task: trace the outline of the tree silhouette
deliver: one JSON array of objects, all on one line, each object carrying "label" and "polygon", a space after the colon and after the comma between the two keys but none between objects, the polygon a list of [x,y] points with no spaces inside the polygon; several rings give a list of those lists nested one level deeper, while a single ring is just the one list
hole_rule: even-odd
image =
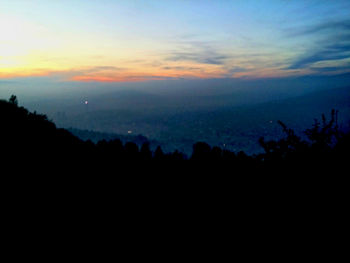
[{"label": "tree silhouette", "polygon": [[165,156],[160,146],[159,145],[156,149],[155,153],[154,154],[154,159],[158,161],[163,161],[165,158]]},{"label": "tree silhouette", "polygon": [[326,118],[324,114],[322,116],[322,125],[316,118],[314,124],[312,128],[305,131],[305,133],[311,142],[313,147],[318,151],[328,151],[336,143],[340,136],[338,124],[338,112],[333,109],[331,113],[331,119],[327,122]]},{"label": "tree silhouette", "polygon": [[[205,167],[209,164],[220,162],[236,169],[268,168],[284,166],[291,167],[301,165],[312,167],[319,165],[344,164],[349,164],[350,132],[340,132],[338,121],[338,111],[332,110],[329,121],[323,114],[321,122],[316,119],[313,127],[305,131],[306,139],[299,136],[282,122],[278,122],[286,136],[281,139],[265,141],[263,137],[259,141],[265,152],[255,156],[249,156],[243,152],[234,153],[226,149],[224,150],[216,146],[212,148],[206,142],[199,142],[193,145],[193,152],[191,158],[187,159],[185,155],[177,150],[172,153],[165,154],[159,145],[153,155],[148,142],[143,143],[140,149],[135,142],[127,142],[124,146],[119,139],[108,141],[102,140],[95,144],[90,141],[83,141],[73,135],[65,129],[60,129],[44,115],[30,112],[26,109],[18,106],[17,96],[12,95],[8,101],[0,100],[0,119],[1,123],[0,136],[0,143],[1,149],[5,156],[3,160],[3,164],[21,165],[25,167],[40,163],[57,169],[69,164],[78,169],[84,168],[87,170],[91,168],[110,170],[115,168],[115,164],[119,164],[119,168],[126,164],[136,164],[140,162],[148,163],[160,166],[160,162],[152,162],[152,160],[176,164],[168,167],[164,170],[182,166],[177,164],[187,163],[195,163],[196,168]],[[215,167],[228,167],[223,164]]]},{"label": "tree silhouette", "polygon": [[16,96],[15,95],[11,95],[10,99],[9,100],[10,103],[17,106],[18,105],[18,101]]},{"label": "tree silhouette", "polygon": [[142,161],[150,161],[152,158],[152,153],[150,149],[149,144],[150,143],[146,142],[141,146],[140,155],[140,157]]},{"label": "tree silhouette", "polygon": [[137,145],[135,143],[131,142],[127,142],[124,147],[124,151],[127,161],[139,161],[140,158],[139,153],[139,149]]},{"label": "tree silhouette", "polygon": [[214,161],[219,161],[223,159],[223,154],[222,149],[216,146],[212,148],[211,153],[211,159]]},{"label": "tree silhouette", "polygon": [[191,159],[191,160],[196,161],[205,161],[210,160],[211,154],[211,148],[207,143],[203,142],[199,142],[193,145],[193,153]]}]

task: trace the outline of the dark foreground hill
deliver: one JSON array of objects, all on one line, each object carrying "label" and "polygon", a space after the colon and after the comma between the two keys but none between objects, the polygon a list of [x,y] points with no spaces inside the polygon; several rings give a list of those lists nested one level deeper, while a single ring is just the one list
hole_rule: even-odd
[{"label": "dark foreground hill", "polygon": [[139,149],[135,143],[122,144],[119,140],[103,141],[96,143],[82,141],[64,129],[59,129],[43,115],[20,108],[14,95],[9,101],[0,101],[1,186],[3,201],[2,211],[5,229],[11,232],[11,237],[18,238],[17,231],[29,238],[39,237],[38,230],[44,231],[46,235],[65,240],[73,234],[90,241],[97,232],[115,237],[123,243],[129,244],[136,239],[144,243],[149,243],[149,238],[171,238],[176,242],[192,235],[201,241],[209,239],[225,242],[229,236],[240,237],[237,241],[245,243],[256,235],[265,242],[265,237],[273,238],[272,231],[278,232],[277,241],[282,236],[299,239],[305,232],[319,240],[329,233],[324,229],[331,224],[332,232],[343,231],[339,224],[344,221],[348,194],[347,170],[338,173],[338,168],[349,164],[350,135],[338,131],[335,111],[329,120],[323,119],[306,132],[310,141],[303,141],[281,123],[286,135],[284,139],[277,141],[259,140],[266,152],[257,156],[248,156],[242,152],[237,154],[203,143],[195,144],[192,156],[187,160],[179,151],[165,155],[160,148],[151,153],[146,143]]},{"label": "dark foreground hill", "polygon": [[[350,118],[350,86],[339,88],[317,89],[304,94],[286,98],[282,96],[271,95],[272,91],[268,89],[259,90],[259,89],[219,95],[216,91],[209,95],[202,95],[202,91],[190,96],[152,96],[142,93],[134,92],[128,95],[118,92],[102,95],[98,98],[91,98],[87,107],[78,100],[68,105],[67,101],[62,99],[38,101],[35,105],[28,105],[28,108],[47,113],[52,118],[57,126],[63,128],[73,127],[80,130],[89,130],[100,133],[96,135],[80,131],[72,133],[82,139],[90,139],[96,143],[96,138],[111,140],[109,133],[118,135],[121,140],[125,136],[141,134],[151,140],[150,146],[153,151],[160,144],[164,152],[173,152],[177,149],[191,157],[193,144],[200,141],[236,152],[243,150],[247,154],[257,154],[263,151],[257,142],[261,136],[272,139],[283,137],[282,128],[276,123],[281,120],[296,131],[299,135],[313,124],[314,118],[319,118],[324,112],[327,116],[334,109],[339,109],[339,124],[347,125]],[[265,98],[264,102],[258,102],[257,98],[266,96],[271,99]],[[104,138],[102,133],[108,133]],[[134,141],[133,137],[128,139]]]},{"label": "dark foreground hill", "polygon": [[303,166],[312,169],[321,166],[336,167],[349,161],[349,134],[340,131],[337,119],[337,111],[332,111],[331,117],[322,116],[321,122],[317,122],[309,129],[305,131],[307,138],[306,140],[299,137],[290,129],[280,122],[281,128],[285,134],[284,139],[265,141],[262,137],[259,142],[266,152],[261,154],[250,156],[242,152],[236,153],[216,147],[211,147],[205,142],[196,143],[193,147],[193,153],[189,158],[177,151],[165,155],[161,148],[151,151],[147,141],[140,147],[133,142],[123,143],[118,139],[107,141],[103,140],[96,143],[81,140],[66,130],[57,128],[53,122],[49,121],[45,115],[30,112],[23,107],[19,107],[16,97],[12,96],[9,101],[0,101],[1,134],[0,136],[2,152],[4,153],[3,164],[8,165],[13,165],[13,169],[35,169],[39,172],[41,168],[51,167],[45,172],[50,173],[59,170],[67,173],[71,171],[99,173],[103,171],[109,171],[108,174],[125,174],[122,169],[129,169],[129,172],[137,169],[145,174],[150,165],[157,168],[166,167],[161,173],[172,172],[174,168],[178,168],[184,165],[190,165],[199,170],[211,167],[210,172],[214,175],[225,170],[224,174],[230,176],[242,171],[258,170],[260,174],[267,169],[274,169],[283,173],[289,169]]}]

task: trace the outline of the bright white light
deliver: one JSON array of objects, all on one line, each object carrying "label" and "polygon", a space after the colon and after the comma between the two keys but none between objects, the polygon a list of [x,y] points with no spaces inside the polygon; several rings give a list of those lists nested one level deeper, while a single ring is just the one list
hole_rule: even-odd
[{"label": "bright white light", "polygon": [[83,103],[86,105],[88,105],[89,102],[87,100]]}]

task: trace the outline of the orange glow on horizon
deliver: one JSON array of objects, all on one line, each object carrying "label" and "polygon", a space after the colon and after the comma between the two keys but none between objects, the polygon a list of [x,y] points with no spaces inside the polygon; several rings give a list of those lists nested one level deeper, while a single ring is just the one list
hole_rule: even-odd
[{"label": "orange glow on horizon", "polygon": [[258,78],[274,78],[303,75],[311,73],[313,72],[309,71],[292,70],[288,71],[276,69],[259,69],[248,72],[239,72],[231,75],[227,75],[224,70],[217,70],[189,71],[177,71],[165,70],[158,72],[157,70],[153,71],[149,70],[146,72],[138,71],[112,72],[108,70],[90,73],[91,69],[86,68],[82,69],[68,69],[60,70],[38,69],[31,69],[27,68],[23,69],[0,70],[0,79],[8,79],[30,77],[54,77],[63,81],[90,82],[139,82],[153,80],[180,79],[186,78],[189,79],[199,79],[222,78],[249,78],[253,79]]},{"label": "orange glow on horizon", "polygon": [[15,78],[34,77],[43,77],[50,76],[51,72],[46,70],[30,70],[28,69],[16,71],[10,71],[8,72],[2,71],[2,73],[0,68],[0,79],[11,79]]},{"label": "orange glow on horizon", "polygon": [[80,82],[140,82],[148,80],[147,78],[137,77],[112,77],[94,76],[77,76],[73,77],[69,80]]},{"label": "orange glow on horizon", "polygon": [[[42,0],[28,1],[0,0],[0,79],[10,79],[30,77],[45,77],[54,81],[137,82],[151,80],[194,78],[208,79],[213,78],[279,78],[312,74],[328,75],[349,72],[348,17],[349,1],[330,1],[318,5],[296,1],[287,5],[284,0],[271,1],[264,5],[259,0],[247,1],[202,1],[159,1],[107,1],[103,4],[97,1],[47,1]],[[329,14],[328,10],[334,10],[334,14]]]}]

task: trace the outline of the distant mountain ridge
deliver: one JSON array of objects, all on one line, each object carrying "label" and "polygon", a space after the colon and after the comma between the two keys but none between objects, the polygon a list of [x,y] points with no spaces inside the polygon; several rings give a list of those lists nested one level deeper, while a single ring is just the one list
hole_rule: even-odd
[{"label": "distant mountain ridge", "polygon": [[138,135],[127,135],[108,133],[101,132],[88,130],[82,130],[74,128],[68,128],[67,131],[68,131],[77,137],[84,141],[88,141],[89,140],[93,142],[93,143],[97,143],[100,141],[104,140],[108,142],[108,141],[119,140],[124,144],[129,142],[133,142],[134,143],[140,147],[145,143],[149,143],[150,147],[151,150],[155,150],[158,146],[161,146],[161,143],[160,143],[155,140],[150,140],[146,137],[140,134]]},{"label": "distant mountain ridge", "polygon": [[[328,115],[333,108],[339,110],[339,122],[347,129],[350,118],[350,87],[317,91],[306,95],[247,106],[232,107],[224,105],[216,109],[205,109],[190,111],[166,111],[159,110],[151,111],[147,110],[137,111],[133,109],[95,111],[79,115],[72,119],[64,126],[64,122],[57,122],[64,127],[74,127],[83,130],[91,130],[101,132],[98,138],[103,139],[126,136],[128,130],[141,134],[150,140],[159,143],[168,153],[177,149],[191,155],[193,144],[197,141],[205,141],[214,146],[226,147],[230,150],[235,151],[243,150],[251,154],[263,150],[257,143],[260,136],[273,137],[283,135],[277,121],[283,120],[300,133],[312,123],[315,117],[324,113]],[[89,133],[84,133],[81,138],[89,138]],[[94,133],[90,133],[90,137],[94,137]]]},{"label": "distant mountain ridge", "polygon": [[[165,176],[161,162],[166,165],[166,170],[171,171],[175,168],[182,174],[185,168],[182,164],[197,171],[211,166],[215,170],[235,167],[235,171],[242,169],[269,169],[273,168],[277,171],[293,166],[316,168],[321,163],[330,166],[348,164],[350,140],[350,133],[339,130],[338,115],[337,110],[332,110],[330,115],[323,115],[320,121],[315,123],[311,128],[305,129],[305,139],[297,135],[295,131],[280,121],[277,121],[284,134],[283,138],[277,140],[275,135],[273,139],[265,138],[263,133],[257,143],[265,150],[261,154],[248,155],[243,151],[231,151],[224,147],[214,147],[203,141],[199,140],[193,146],[193,151],[190,157],[177,150],[165,154],[160,147],[152,151],[145,137],[139,135],[133,138],[144,142],[140,148],[135,142],[123,143],[120,139],[100,140],[96,143],[80,139],[65,129],[59,128],[44,115],[29,111],[23,107],[19,107],[16,96],[12,96],[8,101],[0,100],[0,119],[1,123],[0,136],[0,143],[3,156],[2,160],[4,165],[14,170],[23,169],[22,173],[26,173],[30,167],[45,173],[52,173],[60,170],[62,174],[73,169],[77,172],[91,173],[97,176],[102,171],[110,173],[114,171],[119,175],[124,175],[120,167],[146,174],[144,168],[156,167]],[[106,134],[92,133],[96,136],[106,136]],[[85,137],[91,134],[85,131]],[[236,174],[232,170],[230,175]],[[216,172],[210,175],[217,176]]]}]

